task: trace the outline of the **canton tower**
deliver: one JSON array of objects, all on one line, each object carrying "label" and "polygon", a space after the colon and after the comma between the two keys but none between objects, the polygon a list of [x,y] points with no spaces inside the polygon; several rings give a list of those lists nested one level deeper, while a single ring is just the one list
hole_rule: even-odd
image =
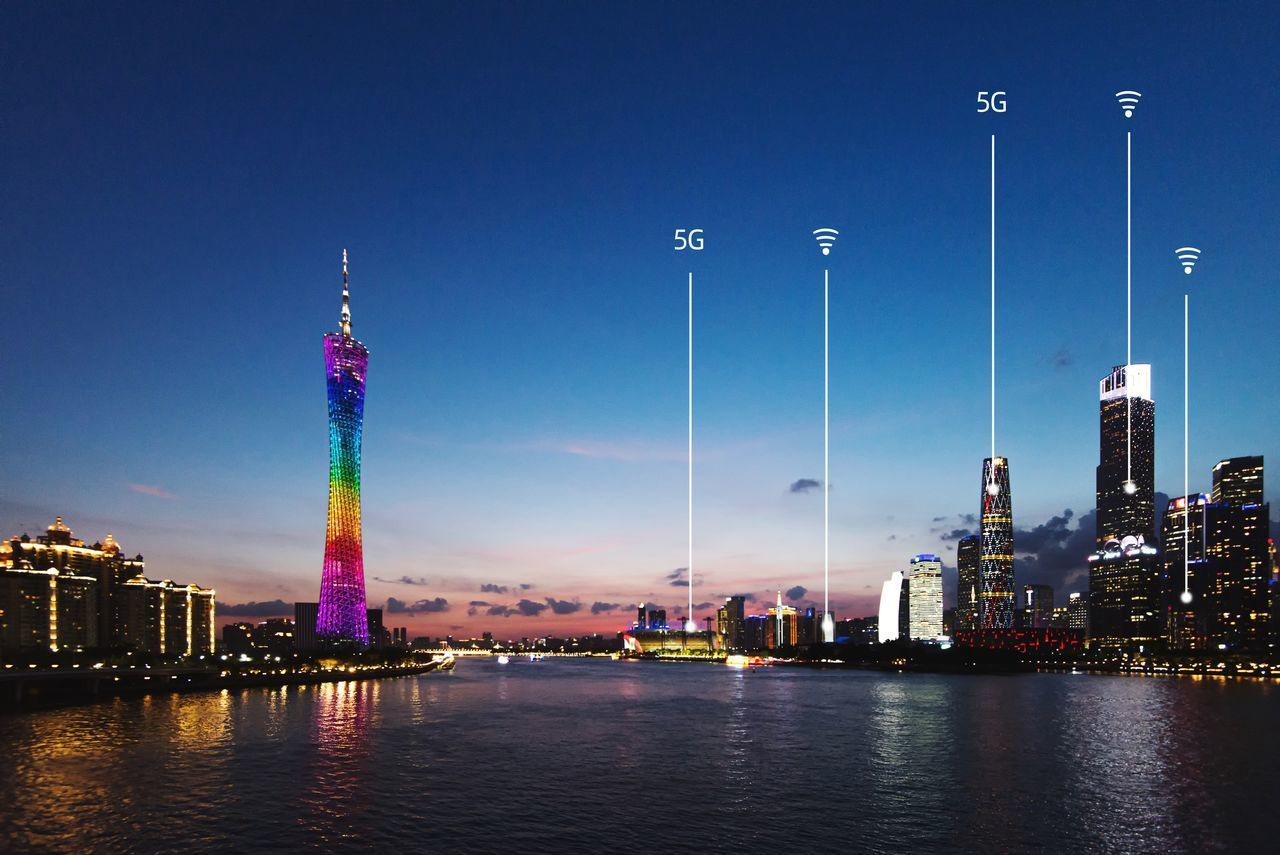
[{"label": "canton tower", "polygon": [[352,339],[346,249],[343,253],[343,286],[340,331],[324,335],[329,421],[330,473],[326,540],[316,632],[322,639],[367,645],[369,641],[362,550],[360,488],[362,425],[368,350],[360,341]]}]

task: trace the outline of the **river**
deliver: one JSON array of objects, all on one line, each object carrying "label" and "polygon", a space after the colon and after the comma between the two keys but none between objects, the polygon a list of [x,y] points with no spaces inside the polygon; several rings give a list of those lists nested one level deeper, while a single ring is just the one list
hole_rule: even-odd
[{"label": "river", "polygon": [[752,672],[707,664],[564,659],[497,661],[463,659],[452,673],[314,686],[149,696],[0,716],[0,741],[9,771],[0,776],[0,849],[7,851],[234,851],[357,850],[504,853],[635,851],[724,852],[1177,852],[1274,850],[1273,802],[1280,789],[1280,684],[1223,679],[1051,674],[992,676],[902,674],[775,667]]}]

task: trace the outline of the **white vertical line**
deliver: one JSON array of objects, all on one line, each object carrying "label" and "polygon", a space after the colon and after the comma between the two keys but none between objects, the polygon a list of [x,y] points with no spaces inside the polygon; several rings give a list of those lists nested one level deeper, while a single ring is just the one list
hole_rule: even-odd
[{"label": "white vertical line", "polygon": [[[824,611],[822,621],[824,625],[829,614],[829,269],[824,269],[824,463],[823,478],[824,500]],[[828,641],[824,633],[823,642]]]},{"label": "white vertical line", "polygon": [[996,427],[996,375],[995,352],[996,334],[995,330],[996,316],[995,235],[995,185],[996,137],[992,134],[991,141],[990,222],[990,260],[991,282],[990,322],[991,330],[990,354],[991,362],[990,368],[991,384],[991,471],[992,483],[995,483]]},{"label": "white vertical line", "polygon": [[1131,131],[1126,131],[1126,285],[1127,289],[1126,308],[1126,335],[1127,341],[1125,383],[1126,409],[1126,461],[1127,471],[1126,480],[1132,483],[1131,453],[1132,447],[1131,392],[1132,388],[1130,379],[1132,359],[1131,349],[1132,331],[1132,249],[1131,226]]},{"label": "white vertical line", "polygon": [[[1184,294],[1184,501],[1188,500],[1189,486],[1189,298],[1189,294]],[[1191,510],[1188,502],[1184,519],[1184,593],[1189,593],[1189,521]]]},{"label": "white vertical line", "polygon": [[688,555],[687,559],[688,593],[688,613],[687,622],[694,622],[693,611],[693,275],[690,271],[688,279]]}]

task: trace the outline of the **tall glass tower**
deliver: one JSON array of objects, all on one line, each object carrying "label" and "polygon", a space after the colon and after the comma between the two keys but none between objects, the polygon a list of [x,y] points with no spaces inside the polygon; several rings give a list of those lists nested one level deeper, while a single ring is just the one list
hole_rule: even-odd
[{"label": "tall glass tower", "polygon": [[329,425],[330,471],[326,542],[316,632],[322,639],[368,646],[369,638],[362,551],[360,488],[362,428],[368,349],[352,337],[346,253],[343,249],[343,287],[340,332],[326,334],[324,338],[326,365]]},{"label": "tall glass tower", "polygon": [[982,484],[981,547],[979,569],[979,602],[978,617],[980,630],[1013,628],[1014,607],[1015,603],[1012,511],[1008,460],[1002,457],[985,458]]},{"label": "tall glass tower", "polygon": [[1165,635],[1160,593],[1161,568],[1154,542],[1154,493],[1155,407],[1152,395],[1152,377],[1150,364],[1117,365],[1099,381],[1100,455],[1096,473],[1096,541],[1099,550],[1089,557],[1089,647],[1096,649],[1151,650]]}]

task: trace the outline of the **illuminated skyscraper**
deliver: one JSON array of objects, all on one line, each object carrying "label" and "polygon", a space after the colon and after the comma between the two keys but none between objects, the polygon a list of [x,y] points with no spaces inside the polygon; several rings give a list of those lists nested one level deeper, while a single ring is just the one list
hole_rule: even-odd
[{"label": "illuminated skyscraper", "polygon": [[905,635],[907,628],[908,609],[903,606],[908,604],[906,582],[904,575],[901,571],[893,571],[889,580],[883,583],[878,616],[878,641],[884,643],[897,640]]},{"label": "illuminated skyscraper", "polygon": [[1012,511],[1008,460],[1002,457],[986,458],[984,465],[981,497],[982,501],[980,558],[979,563],[978,611],[979,629],[1012,629],[1015,604]]},{"label": "illuminated skyscraper", "polygon": [[943,636],[943,596],[941,559],[934,555],[922,554],[911,559],[907,580],[909,605],[908,610],[908,635],[913,640],[934,640]]},{"label": "illuminated skyscraper", "polygon": [[[1170,499],[1163,519],[1162,530],[1162,565],[1165,591],[1164,596],[1168,618],[1166,630],[1170,647],[1176,650],[1205,650],[1209,647],[1212,603],[1210,598],[1216,573],[1209,563],[1205,548],[1208,528],[1206,524],[1210,507],[1208,498],[1203,494],[1192,495]],[[1192,594],[1191,603],[1182,603],[1181,596],[1184,590]],[[1190,546],[1184,553],[1184,542]]]},{"label": "illuminated skyscraper", "polygon": [[1089,644],[1095,648],[1149,649],[1164,638],[1157,550],[1151,543],[1154,523],[1154,405],[1151,394],[1151,367],[1145,364],[1119,365],[1100,381],[1100,461],[1096,471],[1097,535],[1098,552],[1089,557]]},{"label": "illuminated skyscraper", "polygon": [[972,534],[961,538],[957,545],[958,585],[957,606],[955,616],[956,628],[957,632],[968,632],[978,629],[978,601],[981,537]]},{"label": "illuminated skyscraper", "polygon": [[317,621],[317,635],[329,641],[353,642],[361,646],[369,644],[362,548],[360,493],[362,428],[368,349],[352,337],[346,254],[343,250],[343,287],[340,332],[326,334],[324,338],[326,362],[330,450],[330,478],[326,543]]},{"label": "illuminated skyscraper", "polygon": [[1224,504],[1237,507],[1260,505],[1264,502],[1264,461],[1262,456],[1248,456],[1222,460],[1214,466],[1212,473],[1212,503],[1217,504]]},{"label": "illuminated skyscraper", "polygon": [[745,639],[745,596],[738,595],[726,598],[724,605],[718,609],[716,617],[716,631],[720,638],[720,643],[723,648],[729,650],[743,650]]}]

